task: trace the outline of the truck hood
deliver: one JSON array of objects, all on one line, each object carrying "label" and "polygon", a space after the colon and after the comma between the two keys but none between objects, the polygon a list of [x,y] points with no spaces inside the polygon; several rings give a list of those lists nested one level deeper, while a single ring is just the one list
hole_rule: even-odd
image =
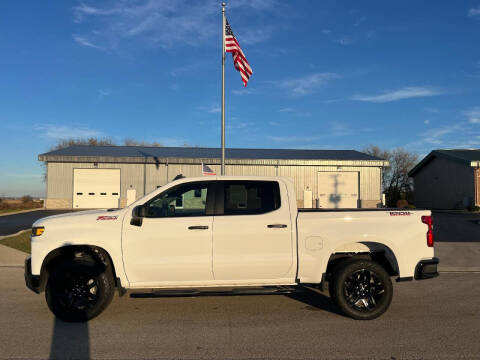
[{"label": "truck hood", "polygon": [[92,224],[98,221],[120,221],[123,216],[125,209],[117,209],[113,210],[103,209],[98,210],[91,210],[67,213],[50,216],[38,220],[31,226],[33,227],[62,224],[62,225],[71,224],[73,228],[75,226],[80,226],[84,224]]}]

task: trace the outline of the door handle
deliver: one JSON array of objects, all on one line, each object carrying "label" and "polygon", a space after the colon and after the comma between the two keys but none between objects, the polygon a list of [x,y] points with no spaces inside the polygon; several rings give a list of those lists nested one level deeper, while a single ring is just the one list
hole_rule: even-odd
[{"label": "door handle", "polygon": [[285,228],[288,226],[285,224],[270,224],[266,226],[269,228]]},{"label": "door handle", "polygon": [[205,230],[209,228],[210,227],[206,226],[199,225],[197,226],[189,226],[188,229],[191,230]]}]

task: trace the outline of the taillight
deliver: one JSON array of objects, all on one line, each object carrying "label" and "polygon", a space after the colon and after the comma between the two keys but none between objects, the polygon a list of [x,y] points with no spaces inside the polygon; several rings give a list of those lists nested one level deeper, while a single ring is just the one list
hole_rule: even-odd
[{"label": "taillight", "polygon": [[428,230],[426,235],[427,239],[427,245],[428,247],[432,247],[434,246],[433,227],[433,217],[431,216],[422,216],[421,219],[422,223],[426,224],[428,226]]}]

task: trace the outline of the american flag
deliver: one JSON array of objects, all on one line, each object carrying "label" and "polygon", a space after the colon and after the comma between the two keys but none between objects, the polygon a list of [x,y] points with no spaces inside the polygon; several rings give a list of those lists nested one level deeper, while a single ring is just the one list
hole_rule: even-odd
[{"label": "american flag", "polygon": [[239,71],[243,81],[245,88],[249,79],[253,72],[238,42],[235,37],[231,28],[227,20],[226,19],[225,36],[225,48],[226,52],[231,52],[233,59],[235,68]]},{"label": "american flag", "polygon": [[202,164],[202,168],[203,176],[214,175],[216,175],[216,173],[208,166],[204,164]]}]

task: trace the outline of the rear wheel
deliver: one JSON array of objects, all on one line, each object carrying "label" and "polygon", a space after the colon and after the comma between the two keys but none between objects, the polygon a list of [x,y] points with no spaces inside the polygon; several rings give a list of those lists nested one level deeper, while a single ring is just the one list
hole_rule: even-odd
[{"label": "rear wheel", "polygon": [[75,258],[62,263],[54,268],[51,272],[47,283],[45,296],[48,305],[51,311],[59,318],[65,321],[72,322],[76,322],[87,321],[97,316],[109,305],[113,298],[114,294],[114,281],[113,276],[109,270],[97,263],[89,257],[83,258]]},{"label": "rear wheel", "polygon": [[384,313],[388,308],[391,302],[393,294],[393,287],[388,273],[378,264],[369,260],[357,260],[353,259],[344,261],[341,265],[336,268],[336,272],[333,274],[330,289],[332,299],[338,306],[343,313],[355,319],[366,320],[374,319]]}]

